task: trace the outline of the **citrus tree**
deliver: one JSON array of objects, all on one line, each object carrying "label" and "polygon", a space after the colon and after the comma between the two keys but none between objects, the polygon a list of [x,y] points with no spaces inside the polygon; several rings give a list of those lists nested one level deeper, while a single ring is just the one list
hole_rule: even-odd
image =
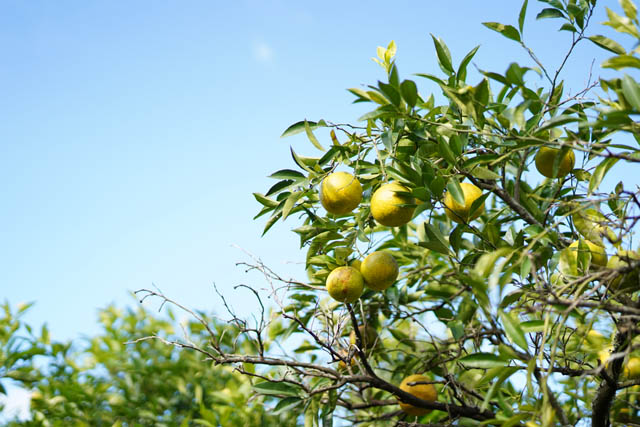
[{"label": "citrus tree", "polygon": [[[36,332],[21,319],[29,306],[22,306],[13,311],[8,304],[3,304],[0,319],[0,379],[10,380],[30,392],[29,420],[8,420],[6,425],[63,426],[101,426],[145,425],[154,426],[199,425],[203,426],[236,425],[286,425],[296,421],[286,413],[267,412],[263,398],[256,398],[248,379],[233,374],[230,366],[203,367],[206,362],[202,353],[180,351],[158,340],[185,334],[194,345],[204,345],[210,332],[198,321],[191,321],[181,327],[171,318],[161,318],[141,308],[123,310],[112,305],[99,311],[100,332],[86,339],[63,342],[52,339],[46,325]],[[228,351],[249,351],[250,345],[229,335],[220,343]],[[206,321],[211,332],[222,335],[223,327],[210,319]],[[132,341],[145,335],[153,335],[157,340]],[[0,392],[7,393],[0,383]]]},{"label": "citrus tree", "polygon": [[[257,217],[266,218],[265,234],[279,220],[292,224],[305,254],[307,278],[287,279],[255,258],[246,265],[263,273],[270,285],[271,311],[246,322],[233,316],[233,323],[254,347],[247,353],[226,353],[213,334],[208,348],[196,348],[218,364],[230,364],[254,378],[254,391],[279,399],[275,409],[289,411],[309,426],[321,424],[472,426],[631,425],[639,422],[640,351],[638,302],[640,257],[632,241],[640,210],[638,187],[628,180],[607,187],[608,178],[619,172],[637,180],[640,173],[639,127],[635,120],[640,112],[640,87],[633,75],[640,67],[640,30],[635,3],[622,0],[620,11],[607,10],[607,23],[618,34],[611,39],[591,30],[596,0],[541,0],[537,19],[554,19],[569,39],[562,62],[550,68],[528,46],[523,30],[526,15],[533,7],[525,1],[513,25],[487,21],[484,25],[521,46],[531,59],[528,64],[511,63],[506,70],[470,69],[477,47],[456,62],[442,39],[432,36],[439,67],[412,80],[401,78],[395,59],[396,45],[378,48],[376,62],[384,69],[385,79],[367,87],[351,89],[356,102],[372,105],[356,124],[303,120],[289,127],[282,136],[305,134],[319,154],[305,157],[291,148],[292,164],[270,175],[277,181],[265,192],[253,194],[262,207]],[[598,46],[613,55],[601,65],[615,74],[611,79],[597,79],[575,91],[563,79],[563,68],[576,49],[585,44]],[[255,290],[258,299],[268,296]]]}]

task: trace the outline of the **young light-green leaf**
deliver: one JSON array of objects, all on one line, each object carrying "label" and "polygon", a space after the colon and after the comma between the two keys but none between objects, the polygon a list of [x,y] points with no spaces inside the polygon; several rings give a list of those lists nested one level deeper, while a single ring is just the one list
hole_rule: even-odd
[{"label": "young light-green leaf", "polygon": [[597,35],[588,37],[589,40],[600,47],[611,52],[624,55],[626,52],[624,48],[618,43],[604,36],[600,35]]},{"label": "young light-green leaf", "polygon": [[263,381],[258,383],[254,384],[253,388],[260,394],[273,395],[288,396],[295,397],[299,396],[301,389],[298,387],[289,383],[281,382],[277,382]]},{"label": "young light-green leaf", "polygon": [[523,31],[523,28],[526,15],[526,12],[528,4],[528,0],[525,0],[520,10],[518,21],[520,33],[524,32]]},{"label": "young light-green leaf", "polygon": [[495,22],[484,22],[483,25],[490,29],[494,30],[494,31],[498,32],[504,36],[515,41],[520,42],[521,40],[520,35],[517,29],[510,25],[506,25]]},{"label": "young light-green leaf", "polygon": [[606,68],[621,69],[629,67],[634,68],[640,68],[640,60],[636,57],[629,55],[625,54],[610,58],[602,63],[602,68]]},{"label": "young light-green leaf", "polygon": [[318,149],[321,151],[325,151],[324,147],[321,145],[313,133],[310,126],[309,122],[305,120],[304,122],[304,126],[306,134],[311,143]]},{"label": "young light-green leaf", "polygon": [[588,190],[589,195],[596,189],[597,189],[606,174],[611,168],[620,159],[614,158],[606,158],[597,166],[590,180]]},{"label": "young light-green leaf", "polygon": [[526,352],[528,349],[527,342],[523,331],[519,323],[519,320],[515,318],[510,313],[506,313],[500,310],[499,315],[502,323],[504,327],[505,332],[508,338],[511,342],[519,347]]},{"label": "young light-green leaf", "polygon": [[315,122],[304,120],[305,121],[300,121],[292,125],[284,131],[281,137],[286,137],[301,133],[305,131],[305,123],[307,123],[312,130],[318,128],[328,126],[324,120],[319,120],[317,123]]},{"label": "young light-green leaf", "polygon": [[478,368],[483,369],[498,368],[503,367],[508,365],[509,361],[502,358],[494,354],[481,352],[462,357],[459,362],[470,368]]}]

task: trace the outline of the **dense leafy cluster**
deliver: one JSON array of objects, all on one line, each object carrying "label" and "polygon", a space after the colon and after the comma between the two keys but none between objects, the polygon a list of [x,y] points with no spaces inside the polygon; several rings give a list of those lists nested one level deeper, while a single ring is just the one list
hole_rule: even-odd
[{"label": "dense leafy cluster", "polygon": [[[572,425],[590,418],[594,426],[637,417],[637,382],[625,367],[638,350],[638,267],[632,239],[639,212],[638,186],[622,181],[606,191],[600,187],[611,170],[637,171],[640,155],[637,116],[640,112],[640,87],[634,77],[620,72],[617,77],[597,81],[567,95],[561,71],[577,45],[590,42],[615,54],[601,66],[615,70],[640,68],[636,44],[640,39],[636,7],[630,0],[621,1],[622,15],[608,9],[606,26],[631,37],[629,52],[615,40],[587,31],[597,2],[545,0],[537,19],[557,19],[570,38],[565,59],[557,69],[549,70],[526,44],[522,33],[528,5],[525,0],[516,26],[488,22],[483,25],[520,44],[531,57],[531,67],[512,62],[504,73],[481,69],[478,81],[468,82],[469,66],[478,48],[473,49],[456,66],[444,41],[432,35],[441,74],[417,74],[438,89],[432,95],[419,91],[417,81],[401,79],[395,60],[396,44],[379,49],[376,61],[385,69],[387,80],[362,89],[350,89],[358,101],[376,106],[361,118],[361,125],[302,121],[285,130],[284,137],[303,132],[322,155],[306,157],[290,149],[297,168],[280,170],[270,176],[278,180],[265,194],[254,193],[263,207],[258,216],[269,214],[265,232],[276,222],[294,216],[303,223],[294,229],[306,254],[307,281],[289,281],[281,310],[290,327],[277,329],[274,339],[286,339],[293,330],[307,335],[307,341],[297,349],[298,360],[354,359],[347,375],[319,381],[333,384],[337,393],[315,398],[331,410],[337,404],[343,407],[342,416],[362,423],[399,417],[393,398],[408,400],[395,388],[408,374],[427,374],[438,390],[438,403],[422,402],[424,408],[436,409],[420,420],[476,426],[481,421],[502,425]],[[396,284],[383,291],[367,288],[353,305],[332,301],[321,291],[330,273],[375,251],[391,252],[401,268]],[[332,214],[322,208],[317,191],[325,178],[337,170],[350,173],[361,183],[364,195],[356,210]],[[384,226],[372,216],[375,190],[392,181],[403,186],[397,193],[416,202],[401,205],[416,209],[406,226]],[[342,338],[358,325],[375,327],[379,337],[373,350],[364,350]],[[452,200],[468,209],[456,219],[449,213]],[[465,196],[469,185],[482,191],[469,202]],[[326,130],[329,149],[314,134]],[[299,400],[308,403],[313,397],[300,393]],[[318,381],[309,374],[296,381]]]},{"label": "dense leafy cluster", "polygon": [[[241,376],[233,374],[231,366],[211,366],[202,353],[181,351],[158,340],[146,340],[130,344],[136,339],[151,335],[168,339],[176,334],[182,335],[175,322],[159,318],[143,309],[123,311],[111,305],[99,312],[101,332],[83,342],[57,342],[52,340],[46,325],[37,334],[21,319],[29,306],[24,305],[13,311],[6,303],[0,316],[0,378],[9,379],[31,392],[29,419],[24,421],[12,421],[7,425],[82,426],[104,426],[145,425],[154,426],[197,425],[208,426],[231,425],[283,425],[295,423],[288,415],[270,413],[261,398],[247,404],[253,393],[250,382]],[[183,327],[191,341],[206,346],[208,333],[199,322],[191,321]],[[236,341],[231,333],[222,340],[229,351],[251,351],[251,344],[242,340]],[[222,336],[223,327],[219,324],[215,329]]]}]

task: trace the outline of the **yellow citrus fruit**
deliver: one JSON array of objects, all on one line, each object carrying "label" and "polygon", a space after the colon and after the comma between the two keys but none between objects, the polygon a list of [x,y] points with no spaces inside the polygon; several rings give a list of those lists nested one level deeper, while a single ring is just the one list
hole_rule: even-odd
[{"label": "yellow citrus fruit", "polygon": [[[541,147],[535,157],[535,162],[537,170],[544,176],[548,178],[555,178],[553,171],[554,164],[558,155],[560,154],[561,150],[559,149],[548,147]],[[557,177],[563,177],[569,173],[573,168],[575,164],[575,155],[572,149],[569,149],[561,160],[558,167],[557,173]]]},{"label": "yellow citrus fruit", "polygon": [[624,368],[624,375],[628,378],[634,379],[640,377],[640,357],[630,357],[626,364]]},{"label": "yellow citrus fruit", "polygon": [[359,271],[360,271],[362,263],[362,261],[358,259],[354,259],[348,264],[351,266]]},{"label": "yellow citrus fruit", "polygon": [[[582,240],[588,247],[591,254],[591,265],[602,267],[605,267],[607,264],[607,255],[604,247],[598,245],[592,242],[587,240]],[[574,241],[568,248],[571,257],[577,259],[579,247],[579,241]]]},{"label": "yellow citrus fruit", "polygon": [[611,355],[611,351],[613,351],[613,347],[612,346],[608,346],[608,347],[598,352],[598,359],[602,365],[607,366],[608,366],[608,361]]},{"label": "yellow citrus fruit", "polygon": [[[639,273],[636,268],[634,271],[619,275],[612,280],[609,285],[611,289],[615,290],[622,289],[620,290],[635,291],[640,287],[639,277]],[[635,260],[640,260],[640,254],[632,251],[624,250],[620,250],[617,254],[610,257],[607,263],[607,268],[614,269],[622,268],[630,266],[629,262]]]},{"label": "yellow citrus fruit", "polygon": [[[399,388],[404,391],[409,393],[421,399],[428,401],[435,401],[437,398],[437,392],[433,384],[420,384],[410,385],[410,383],[419,382],[426,382],[431,381],[429,378],[423,375],[415,374],[407,377],[402,381]],[[400,409],[406,413],[412,415],[424,415],[430,412],[430,410],[413,406],[399,400]]]},{"label": "yellow citrus fruit", "polygon": [[[340,360],[339,359],[338,365],[339,369],[343,370],[347,370],[347,365],[344,361]],[[349,353],[345,351],[338,351],[339,355],[345,359],[348,359]],[[356,360],[355,356],[350,359],[349,360],[349,366],[354,367],[355,364],[356,366]]]},{"label": "yellow citrus fruit", "polygon": [[362,199],[362,187],[357,178],[346,172],[334,172],[326,177],[322,182],[320,189],[320,202],[327,212],[334,214],[345,214],[354,210],[358,205]]},{"label": "yellow citrus fruit", "polygon": [[459,223],[467,223],[481,215],[484,211],[484,204],[479,206],[473,213],[470,213],[471,206],[475,200],[482,196],[482,191],[474,185],[470,183],[461,183],[460,185],[463,191],[465,203],[462,205],[456,202],[450,192],[447,192],[444,198],[445,212],[448,217],[453,221]]},{"label": "yellow citrus fruit", "polygon": [[361,264],[360,271],[365,280],[365,284],[370,288],[377,291],[383,291],[395,283],[399,273],[399,267],[394,257],[390,253],[383,251],[377,251],[368,255]]},{"label": "yellow citrus fruit", "polygon": [[[364,327],[364,325],[360,325],[358,329],[363,340],[363,348],[366,350],[373,348],[376,343],[378,338],[378,334],[375,328],[371,326]],[[355,332],[356,331],[352,331],[349,336],[349,340],[352,345],[356,345],[357,339]]]},{"label": "yellow citrus fruit", "polygon": [[364,286],[364,280],[360,272],[355,268],[348,266],[343,266],[335,269],[328,275],[326,282],[326,287],[331,297],[339,302],[352,303],[358,299],[362,293]]},{"label": "yellow citrus fruit", "polygon": [[615,241],[617,237],[613,231],[606,225],[609,221],[605,215],[595,209],[586,209],[574,213],[571,217],[576,230],[586,239],[591,241],[601,246],[605,246],[602,238],[605,237],[611,241]]},{"label": "yellow citrus fruit", "polygon": [[597,331],[592,329],[587,334],[586,339],[588,344],[593,348],[597,348],[601,347],[605,340],[605,338],[601,333]]},{"label": "yellow citrus fruit", "polygon": [[375,220],[379,223],[386,226],[394,227],[403,225],[410,221],[415,210],[415,206],[403,206],[406,205],[411,205],[415,204],[415,200],[412,196],[397,194],[401,192],[411,193],[408,188],[398,183],[394,182],[393,183],[385,184],[381,186],[376,190],[371,199],[371,212]]}]

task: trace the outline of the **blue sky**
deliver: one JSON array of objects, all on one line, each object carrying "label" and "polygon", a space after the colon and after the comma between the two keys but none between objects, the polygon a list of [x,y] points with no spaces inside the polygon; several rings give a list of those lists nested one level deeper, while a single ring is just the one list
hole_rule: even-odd
[{"label": "blue sky", "polygon": [[[212,287],[213,281],[241,311],[250,309],[246,294],[232,291],[233,284],[258,282],[259,276],[246,274],[234,264],[248,259],[238,246],[258,256],[285,276],[299,274],[304,256],[292,232],[293,218],[260,237],[265,220],[251,221],[259,207],[250,193],[267,189],[272,183],[265,177],[277,169],[291,167],[289,144],[302,154],[315,154],[303,137],[281,140],[279,136],[289,124],[305,118],[340,122],[353,121],[369,107],[361,104],[351,105],[352,97],[345,89],[383,79],[383,70],[371,61],[377,46],[396,40],[400,75],[422,72],[439,74],[429,33],[442,37],[449,46],[456,64],[474,45],[483,45],[473,61],[481,68],[503,72],[511,61],[528,61],[519,46],[480,25],[484,20],[515,24],[521,3],[516,1],[380,2],[341,2],[245,1],[229,2],[201,1],[88,1],[4,1],[0,9],[0,117],[0,282],[1,296],[11,302],[37,301],[27,320],[36,325],[47,321],[55,338],[66,339],[96,332],[96,311],[109,303],[134,304],[127,292],[156,283],[165,293],[197,309],[222,311]],[[564,52],[557,44],[568,36],[556,33],[556,21],[533,22],[540,3],[530,1],[525,37],[545,63],[558,64]],[[567,84],[574,92],[584,87],[592,60],[596,66],[608,55],[585,41],[567,67]],[[590,34],[610,33],[598,24],[604,20],[603,5],[618,9],[616,1],[603,1]],[[435,89],[424,82],[417,80],[423,93]]]}]

